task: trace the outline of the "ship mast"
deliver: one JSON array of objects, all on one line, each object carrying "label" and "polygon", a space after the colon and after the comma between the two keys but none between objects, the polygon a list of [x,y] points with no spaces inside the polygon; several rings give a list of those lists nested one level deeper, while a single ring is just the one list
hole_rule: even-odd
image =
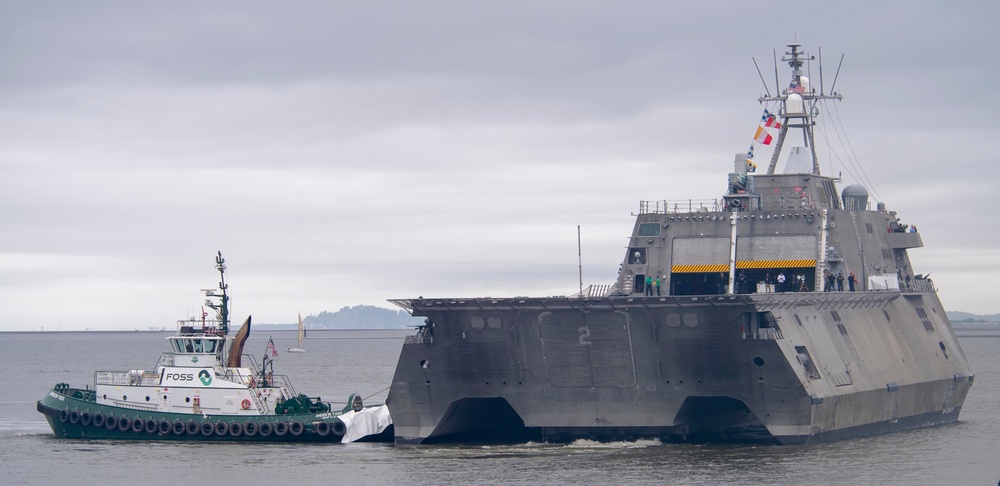
[{"label": "ship mast", "polygon": [[789,128],[801,129],[804,143],[809,149],[812,162],[812,174],[821,175],[815,147],[813,128],[815,124],[814,118],[820,114],[817,104],[820,100],[841,100],[842,96],[834,91],[829,95],[822,93],[822,78],[820,83],[821,87],[818,93],[812,88],[807,77],[803,75],[802,67],[805,61],[815,60],[815,56],[809,55],[799,49],[801,44],[788,44],[789,49],[781,59],[792,68],[792,79],[788,88],[779,91],[777,95],[759,97],[759,102],[776,102],[780,104],[779,114],[782,124],[766,174],[774,174],[776,165],[788,132]]}]

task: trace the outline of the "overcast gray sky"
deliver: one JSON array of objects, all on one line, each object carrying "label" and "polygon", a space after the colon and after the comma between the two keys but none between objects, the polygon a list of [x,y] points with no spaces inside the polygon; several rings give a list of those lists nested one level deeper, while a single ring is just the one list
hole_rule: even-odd
[{"label": "overcast gray sky", "polygon": [[[388,297],[570,295],[578,288],[576,225],[582,226],[585,285],[614,281],[640,200],[721,197],[734,154],[746,150],[758,123],[763,88],[752,61],[755,57],[773,91],[773,51],[797,40],[812,54],[822,52],[827,91],[842,53],[846,55],[836,88],[846,99],[823,117],[840,121],[876,192],[905,222],[919,226],[926,247],[910,251],[916,273],[932,273],[947,310],[1000,313],[995,285],[1000,272],[1000,219],[997,215],[998,156],[1000,43],[995,33],[1000,1],[815,2],[515,1],[55,2],[0,2],[0,330],[157,328],[201,311],[200,289],[214,287],[213,256],[220,249],[227,260],[236,320],[252,313],[256,323],[278,323],[347,305],[370,304],[388,307]],[[823,170],[854,184],[848,163],[820,142]]]}]

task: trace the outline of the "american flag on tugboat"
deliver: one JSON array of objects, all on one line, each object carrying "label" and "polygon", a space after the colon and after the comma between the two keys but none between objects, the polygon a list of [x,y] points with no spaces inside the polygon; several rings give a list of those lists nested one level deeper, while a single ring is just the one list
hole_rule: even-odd
[{"label": "american flag on tugboat", "polygon": [[268,346],[267,344],[267,349],[271,354],[272,357],[278,357],[278,353],[275,344],[273,343],[273,339],[269,337]]}]

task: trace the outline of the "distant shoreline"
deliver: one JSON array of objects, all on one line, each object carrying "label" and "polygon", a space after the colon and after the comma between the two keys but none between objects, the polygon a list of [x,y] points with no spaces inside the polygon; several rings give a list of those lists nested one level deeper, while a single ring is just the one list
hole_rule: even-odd
[{"label": "distant shoreline", "polygon": [[[102,329],[99,330],[0,330],[0,334],[40,334],[44,333],[49,334],[79,334],[102,333],[130,333],[137,334],[141,333],[150,334],[173,334],[178,331],[174,329]],[[344,331],[356,332],[361,331],[369,332],[390,331],[406,331],[414,329],[410,327],[378,328],[355,328],[333,329],[307,329],[307,333],[343,332]],[[297,330],[294,325],[287,325],[287,327],[266,327],[262,326],[254,326],[253,331],[257,333],[268,331],[292,332]]]}]

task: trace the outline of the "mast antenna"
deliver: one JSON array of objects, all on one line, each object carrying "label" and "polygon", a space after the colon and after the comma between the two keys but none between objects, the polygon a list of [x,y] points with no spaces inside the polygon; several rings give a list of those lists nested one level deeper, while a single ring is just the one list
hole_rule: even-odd
[{"label": "mast antenna", "polygon": [[582,254],[581,233],[581,229],[579,224],[578,227],[578,250],[579,272],[579,281],[580,295],[582,299],[583,295],[582,264]]},{"label": "mast antenna", "polygon": [[834,90],[835,84],[839,76],[840,69],[841,69],[845,54],[842,54],[835,76],[833,83],[831,87],[831,94],[834,94],[835,92]]},{"label": "mast antenna", "polygon": [[775,77],[776,92],[776,96],[780,95],[781,91],[778,72],[777,64],[776,49],[772,50],[773,57],[773,61]]},{"label": "mast antenna", "polygon": [[757,70],[759,76],[765,89],[765,92],[768,97],[772,96],[771,95],[766,84],[755,58],[751,57]]},{"label": "mast antenna", "polygon": [[820,78],[820,93],[821,95],[825,94],[823,84],[823,73],[822,54],[821,47],[818,47],[819,74]]}]

